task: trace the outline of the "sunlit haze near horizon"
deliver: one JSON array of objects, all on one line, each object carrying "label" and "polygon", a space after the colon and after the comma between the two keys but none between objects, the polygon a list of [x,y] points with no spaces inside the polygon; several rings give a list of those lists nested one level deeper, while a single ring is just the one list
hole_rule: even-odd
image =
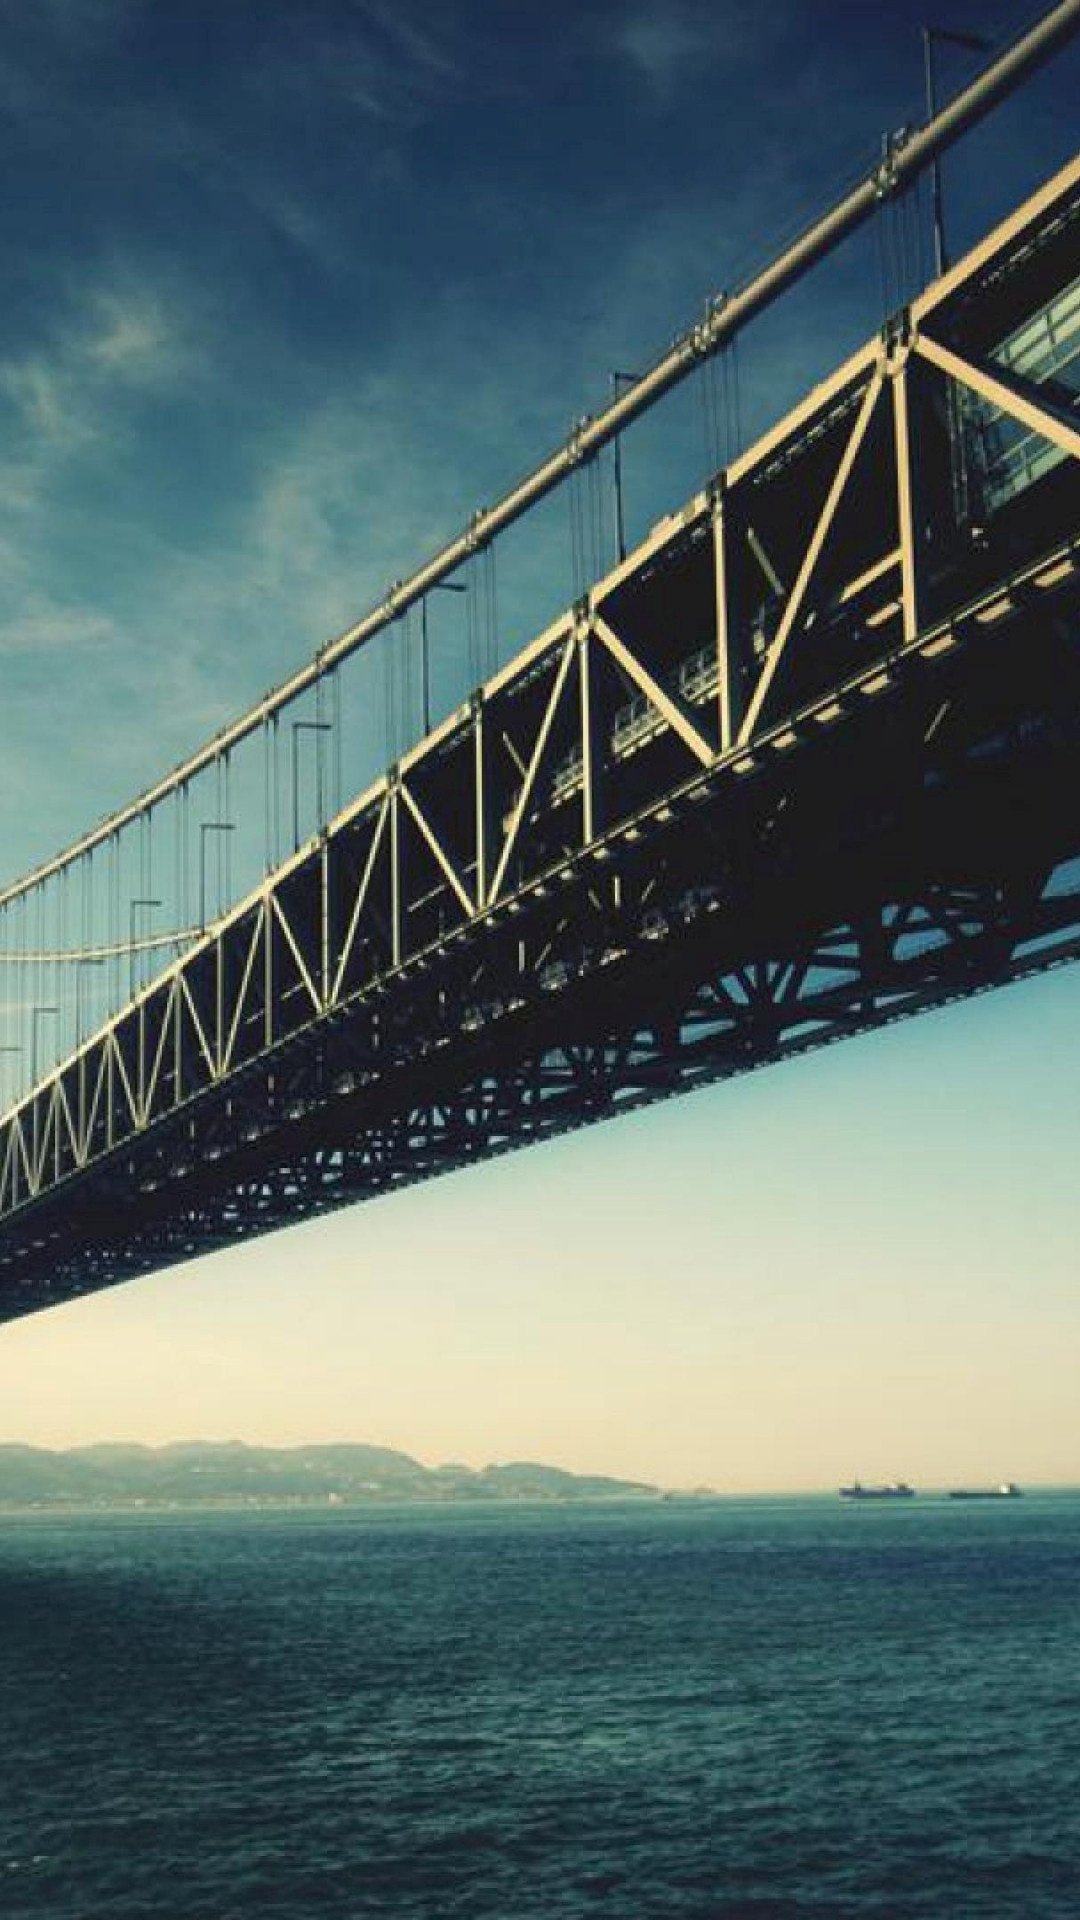
[{"label": "sunlit haze near horizon", "polygon": [[[883,132],[921,115],[920,5],[611,3],[388,5],[376,0],[158,9],[145,0],[0,1],[5,307],[0,320],[0,639],[6,678],[0,771],[0,870],[11,878],[128,798],[366,609],[608,397],[611,371],[641,364],[870,162]],[[830,1487],[842,1480],[1080,1482],[1078,1210],[1080,970],[1069,968],[0,1328],[0,1440],[61,1447],[99,1440],[374,1441],[437,1462],[523,1459],[718,1491]],[[1072,46],[945,162],[949,231],[957,253],[1075,152],[1080,61]],[[746,425],[763,427],[882,322],[882,295],[872,235],[809,280],[741,349]],[[625,494],[634,538],[703,479],[703,426],[686,401],[687,470],[628,435]],[[1010,38],[1034,10],[956,1],[942,24]],[[970,75],[971,55],[941,51],[944,87]]]}]

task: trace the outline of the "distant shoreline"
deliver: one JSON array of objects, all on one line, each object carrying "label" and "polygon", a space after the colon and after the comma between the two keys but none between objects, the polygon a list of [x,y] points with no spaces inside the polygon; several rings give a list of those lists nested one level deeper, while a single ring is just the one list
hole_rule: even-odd
[{"label": "distant shoreline", "polygon": [[360,1443],[265,1449],[239,1443],[191,1442],[159,1447],[108,1443],[59,1451],[0,1443],[0,1511],[200,1509],[360,1508],[405,1502],[465,1506],[481,1501],[557,1501],[569,1504],[588,1499],[660,1498],[662,1490],[650,1484],[602,1475],[577,1474],[536,1461],[505,1462],[475,1469],[456,1462],[431,1468],[398,1450]]},{"label": "distant shoreline", "polygon": [[332,1499],[322,1496],[267,1498],[232,1496],[182,1499],[144,1498],[101,1500],[64,1499],[33,1501],[0,1500],[0,1518],[22,1515],[225,1513],[290,1512],[349,1514],[411,1508],[467,1511],[485,1507],[579,1507],[622,1504],[633,1505],[665,1504],[662,1492],[640,1492],[577,1494],[484,1494],[456,1496],[386,1494],[362,1499]]}]

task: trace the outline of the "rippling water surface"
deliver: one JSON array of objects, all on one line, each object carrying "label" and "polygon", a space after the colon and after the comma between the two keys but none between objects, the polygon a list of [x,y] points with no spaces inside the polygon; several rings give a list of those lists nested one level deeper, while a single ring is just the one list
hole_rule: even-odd
[{"label": "rippling water surface", "polygon": [[802,1920],[803,1916],[889,1916],[893,1920],[1078,1920],[1080,1906],[1080,1497],[1051,1495],[966,1508],[922,1499],[884,1510],[813,1500],[508,1509],[0,1518],[0,1912],[9,1920],[355,1920],[382,1914],[417,1920],[667,1920]]}]

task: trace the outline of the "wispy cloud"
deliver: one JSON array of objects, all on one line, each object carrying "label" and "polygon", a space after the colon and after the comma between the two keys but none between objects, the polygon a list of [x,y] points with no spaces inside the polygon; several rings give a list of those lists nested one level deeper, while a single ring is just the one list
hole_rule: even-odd
[{"label": "wispy cloud", "polygon": [[54,357],[46,353],[29,356],[0,368],[0,389],[9,401],[16,415],[39,448],[59,449],[73,447],[86,438],[89,428],[62,355]]},{"label": "wispy cloud", "polygon": [[0,97],[9,126],[55,126],[59,116],[81,118],[85,109],[80,83],[85,61],[114,38],[126,21],[138,12],[144,0],[39,0],[30,8],[20,0],[0,0]]},{"label": "wispy cloud", "polygon": [[7,401],[7,454],[0,462],[0,493],[14,500],[25,498],[33,473],[41,477],[57,461],[103,436],[114,438],[121,429],[123,402],[171,387],[194,355],[192,314],[179,311],[174,295],[155,289],[146,273],[132,266],[108,275],[86,291],[71,288],[41,343],[0,363],[0,402]]},{"label": "wispy cloud", "polygon": [[[246,212],[273,233],[327,264],[337,253],[315,201],[298,186],[294,155],[289,141],[258,139],[258,115],[250,116],[251,96],[263,96],[264,128],[280,135],[282,113],[315,127],[330,102],[344,103],[352,85],[363,86],[355,66],[356,49],[336,61],[317,32],[295,43],[292,24],[272,16],[254,37],[254,52],[229,101],[215,91],[214,68],[208,64],[203,88],[113,91],[113,78],[123,61],[125,28],[147,35],[154,23],[149,0],[45,0],[30,10],[19,0],[0,0],[0,113],[8,129],[19,129],[47,152],[66,140],[73,154],[102,140],[100,95],[106,91],[108,138],[115,176],[145,180],[148,207],[176,173],[196,185],[209,211],[208,229],[213,233]],[[424,75],[439,56],[431,37],[421,34],[406,54],[403,41],[413,39],[408,24],[390,20],[380,28],[360,32],[359,47],[371,46],[370,70],[389,115],[418,96]],[[201,222],[194,220],[176,253],[196,248]]]},{"label": "wispy cloud", "polygon": [[256,76],[257,85],[280,103],[303,116],[338,105],[387,128],[413,128],[435,110],[445,107],[448,87],[459,93],[469,89],[469,67],[448,17],[433,26],[431,15],[416,7],[388,6],[381,0],[360,0],[315,36],[292,26],[268,38]]},{"label": "wispy cloud", "polygon": [[102,651],[117,646],[120,640],[116,622],[103,613],[65,604],[42,593],[30,593],[26,597],[18,614],[0,627],[0,652],[5,658],[27,653],[35,658],[50,654],[62,654],[67,661],[75,653]]},{"label": "wispy cloud", "polygon": [[98,289],[92,298],[89,320],[81,350],[88,364],[107,375],[133,384],[160,384],[174,376],[184,359],[184,347],[171,314],[166,312],[163,301],[151,287],[113,286]]},{"label": "wispy cloud", "polygon": [[733,67],[760,53],[764,45],[780,31],[783,8],[762,9],[743,0],[728,0],[721,7],[698,0],[644,0],[606,23],[606,35],[613,51],[643,80],[659,105],[669,104],[689,77],[705,63],[714,70],[718,81]]},{"label": "wispy cloud", "polygon": [[[423,418],[423,401],[396,372],[382,370],[357,383],[336,385],[316,407],[282,417],[261,441],[251,469],[252,491],[230,517],[227,536],[212,548],[176,557],[167,597],[201,619],[184,623],[215,635],[224,627],[257,638],[281,674],[382,596],[393,578],[406,572],[466,518],[466,483],[441,421],[437,448],[424,442],[433,422]],[[206,660],[220,699],[220,649],[215,647]]]},{"label": "wispy cloud", "polygon": [[159,178],[178,176],[201,196],[207,230],[214,234],[227,224],[239,229],[245,221],[313,258],[324,269],[337,266],[342,244],[325,209],[296,183],[298,170],[291,164],[287,144],[276,144],[270,152],[252,151],[211,118],[185,112],[168,103],[131,102],[118,117],[117,132],[134,159]]}]

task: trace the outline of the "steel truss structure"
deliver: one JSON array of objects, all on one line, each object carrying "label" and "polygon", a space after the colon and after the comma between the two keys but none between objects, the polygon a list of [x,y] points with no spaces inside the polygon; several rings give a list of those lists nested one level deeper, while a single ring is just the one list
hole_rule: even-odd
[{"label": "steel truss structure", "polygon": [[46,1078],[0,1122],[0,1316],[9,1317],[1004,982],[1080,952],[1080,813],[1074,797],[1080,694],[1080,159],[1070,166],[617,567]]}]

